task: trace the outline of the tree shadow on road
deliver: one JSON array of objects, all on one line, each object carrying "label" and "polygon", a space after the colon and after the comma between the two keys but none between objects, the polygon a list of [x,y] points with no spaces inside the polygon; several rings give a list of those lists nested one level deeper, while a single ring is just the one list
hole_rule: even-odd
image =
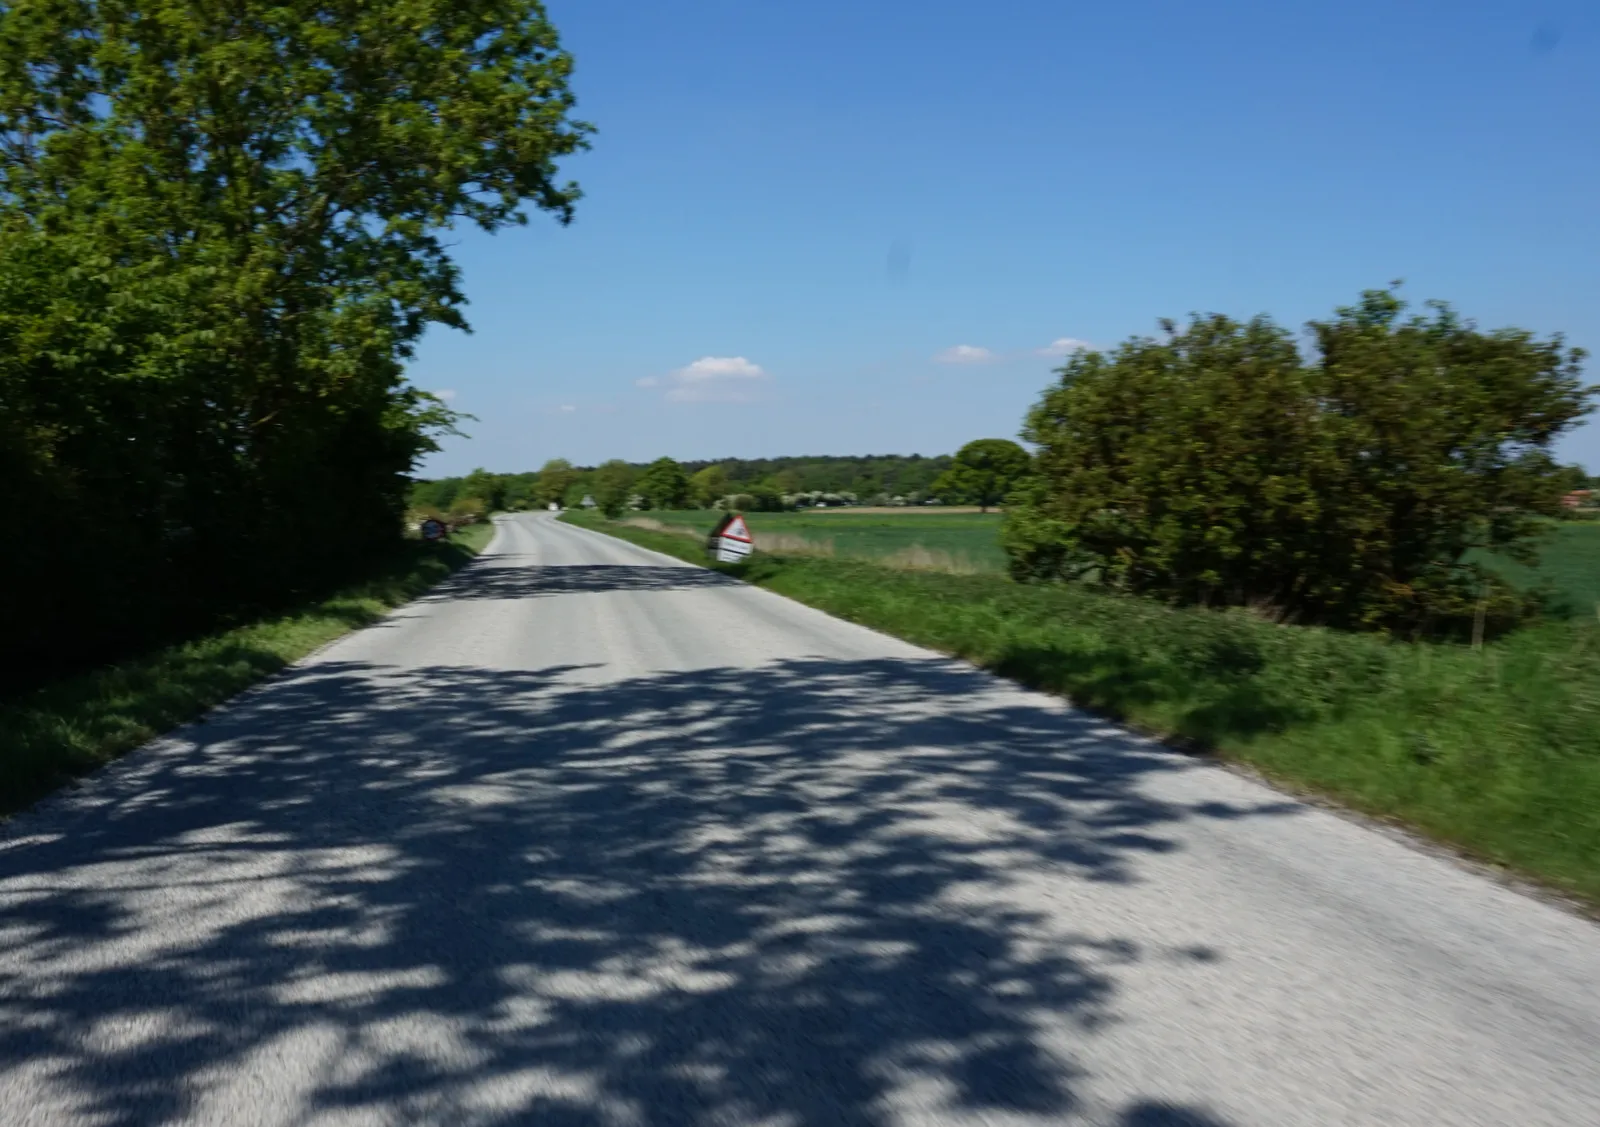
[{"label": "tree shadow on road", "polygon": [[1295,806],[1181,808],[1146,796],[1139,784],[1184,762],[1077,713],[1029,705],[969,668],[945,660],[812,660],[600,682],[584,667],[515,672],[440,667],[404,671],[333,660],[296,669],[165,747],[150,750],[14,827],[22,836],[0,850],[0,1097],[26,1068],[49,1069],[62,1106],[115,1125],[219,1118],[226,1101],[294,1090],[281,1120],[579,1125],[732,1123],[880,1127],[916,1104],[932,1121],[965,1123],[1001,1113],[1124,1123],[1225,1126],[1203,1111],[1153,1102],[1094,1112],[1068,1045],[1115,1020],[1117,968],[1172,953],[1074,930],[1018,893],[1018,874],[1069,874],[1085,882],[1135,882],[1141,857],[1176,848],[1165,832],[1184,819],[1279,816]]},{"label": "tree shadow on road", "polygon": [[661,591],[727,587],[735,585],[737,581],[718,571],[690,566],[584,565],[540,565],[504,566],[503,561],[516,561],[519,557],[503,555],[485,558],[469,570],[442,583],[420,601],[425,603],[462,600],[513,600],[548,596],[619,591]]}]

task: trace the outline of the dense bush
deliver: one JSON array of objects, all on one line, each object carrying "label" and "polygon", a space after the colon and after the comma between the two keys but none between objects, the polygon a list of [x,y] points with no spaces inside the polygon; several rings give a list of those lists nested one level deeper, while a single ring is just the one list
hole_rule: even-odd
[{"label": "dense bush", "polygon": [[1476,547],[1529,559],[1571,478],[1550,454],[1552,440],[1588,412],[1592,391],[1579,382],[1582,353],[1514,329],[1485,333],[1436,302],[1427,316],[1403,318],[1404,306],[1391,291],[1368,291],[1358,305],[1310,326],[1318,356],[1306,363],[1290,334],[1263,317],[1243,324],[1221,316],[1195,318],[1183,332],[1168,324],[1165,339],[1134,338],[1111,353],[1079,352],[1028,418],[1024,436],[1038,446],[1033,475],[1014,497],[1002,534],[1017,578],[1095,577],[1113,588],[1194,605],[1253,605],[1295,621],[1417,630],[1452,621],[1514,618],[1523,604],[1510,588],[1464,557]]}]

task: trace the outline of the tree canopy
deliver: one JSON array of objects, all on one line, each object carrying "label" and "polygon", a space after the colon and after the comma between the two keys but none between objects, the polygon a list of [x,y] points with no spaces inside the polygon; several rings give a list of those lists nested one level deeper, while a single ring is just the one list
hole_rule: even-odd
[{"label": "tree canopy", "polygon": [[631,493],[636,473],[626,462],[614,459],[603,464],[595,470],[592,476],[593,496],[597,505],[606,516],[616,518],[626,509]]},{"label": "tree canopy", "polygon": [[692,502],[700,508],[709,508],[729,493],[729,477],[725,468],[719,464],[712,464],[696,472],[690,480],[690,497]]},{"label": "tree canopy", "polygon": [[662,457],[653,462],[639,475],[634,484],[635,491],[653,508],[666,509],[678,509],[687,507],[690,497],[690,482],[682,466],[670,457]]},{"label": "tree canopy", "polygon": [[1030,462],[1028,453],[1017,443],[1006,439],[990,438],[971,441],[958,451],[950,467],[934,482],[933,491],[948,502],[976,504],[985,512],[992,505],[1000,504],[1028,471]]},{"label": "tree canopy", "polygon": [[1571,476],[1550,454],[1553,440],[1588,412],[1594,392],[1580,382],[1581,351],[1513,329],[1485,333],[1439,302],[1413,317],[1392,290],[1376,290],[1309,329],[1318,354],[1307,363],[1290,334],[1263,317],[1243,323],[1221,316],[1195,317],[1183,331],[1170,324],[1163,339],[1134,338],[1110,353],[1082,352],[1069,359],[1026,423],[1025,437],[1040,448],[1022,500],[1008,512],[1002,536],[1019,578],[1092,576],[1120,589],[1196,604],[1261,606],[1300,621],[1413,629],[1488,605],[1497,613],[1516,613],[1512,593],[1469,559],[1475,547],[1527,559]]},{"label": "tree canopy", "polygon": [[316,583],[397,540],[409,468],[455,420],[443,404],[403,383],[401,364],[428,323],[463,326],[463,295],[442,234],[459,221],[494,231],[542,209],[565,222],[579,193],[557,179],[557,161],[584,146],[588,127],[571,119],[570,61],[537,0],[402,0],[391,4],[284,2],[199,6],[180,0],[19,0],[0,9],[0,463],[36,547],[9,560],[4,581],[37,597],[9,601],[1,633],[72,663],[134,645],[253,600],[279,600],[294,583]]},{"label": "tree canopy", "polygon": [[578,473],[566,459],[557,458],[547,461],[538,473],[533,497],[542,508],[552,504],[563,504],[568,493],[579,477]]}]

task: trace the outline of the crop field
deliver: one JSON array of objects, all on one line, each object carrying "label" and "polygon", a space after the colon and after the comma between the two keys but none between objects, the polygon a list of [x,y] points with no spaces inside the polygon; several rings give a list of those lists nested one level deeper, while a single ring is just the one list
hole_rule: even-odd
[{"label": "crop field", "polygon": [[[938,570],[970,572],[1004,572],[1007,563],[998,543],[1000,513],[942,512],[922,509],[909,511],[825,511],[745,514],[759,548],[768,551],[882,561]],[[652,523],[704,533],[713,528],[721,514],[709,511],[653,511],[636,515],[633,520],[648,528]]]},{"label": "crop field", "polygon": [[[760,547],[773,552],[889,562],[960,572],[1004,572],[1006,561],[997,541],[1001,514],[925,509],[904,510],[843,510],[746,514]],[[1540,564],[1534,569],[1500,557],[1479,557],[1519,587],[1547,586],[1553,593],[1550,609],[1558,616],[1591,615],[1600,603],[1600,522],[1569,522],[1560,524],[1542,550]],[[709,511],[650,511],[630,518],[637,524],[705,533],[713,526],[721,514]]]},{"label": "crop field", "polygon": [[1551,611],[1559,616],[1586,616],[1600,612],[1600,522],[1566,522],[1557,526],[1552,537],[1543,548],[1537,569],[1502,558],[1485,557],[1483,562],[1523,589],[1546,583],[1552,590]]}]

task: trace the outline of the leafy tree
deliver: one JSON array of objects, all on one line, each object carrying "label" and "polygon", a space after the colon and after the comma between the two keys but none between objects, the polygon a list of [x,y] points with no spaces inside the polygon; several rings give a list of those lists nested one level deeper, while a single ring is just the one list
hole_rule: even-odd
[{"label": "leafy tree", "polygon": [[464,480],[461,490],[468,496],[474,498],[490,512],[505,511],[508,482],[507,476],[492,473],[480,467],[468,474]]},{"label": "leafy tree", "polygon": [[447,510],[460,492],[464,479],[457,477],[432,480],[416,481],[410,490],[410,504],[414,507],[443,511]]},{"label": "leafy tree", "polygon": [[634,476],[633,470],[625,461],[611,460],[598,467],[593,476],[593,495],[597,505],[608,518],[616,519],[625,509],[632,491]]},{"label": "leafy tree", "polygon": [[523,473],[517,474],[503,475],[505,486],[505,508],[515,511],[524,511],[535,504],[535,490],[537,483],[537,473]]},{"label": "leafy tree", "polygon": [[696,472],[690,479],[690,497],[698,508],[711,508],[715,502],[729,493],[729,480],[726,470],[719,464],[712,464]]},{"label": "leafy tree", "polygon": [[563,503],[567,493],[577,478],[578,474],[567,460],[556,458],[546,462],[539,472],[535,489],[535,498],[542,509],[552,503]]},{"label": "leafy tree", "polygon": [[[568,219],[578,191],[556,181],[556,161],[584,146],[587,127],[570,120],[569,60],[537,0],[407,0],[386,4],[236,1],[228,3],[18,0],[0,11],[0,472],[30,500],[24,514],[34,549],[8,558],[0,583],[34,593],[0,610],[0,644],[30,650],[32,666],[93,660],[345,571],[398,541],[410,467],[455,420],[442,403],[403,384],[402,362],[429,323],[463,326],[463,296],[441,232],[462,220],[491,231],[524,220],[529,205]],[[314,499],[318,534],[307,536],[308,499]]]},{"label": "leafy tree", "polygon": [[1183,332],[1168,323],[1165,339],[1134,338],[1110,354],[1080,352],[1060,368],[1060,379],[1029,415],[1024,435],[1039,446],[1033,475],[1008,513],[1002,537],[1019,578],[1057,578],[1094,574],[1110,586],[1182,602],[1264,606],[1287,618],[1352,626],[1418,628],[1482,608],[1507,618],[1518,611],[1512,592],[1466,558],[1475,547],[1529,559],[1547,516],[1556,513],[1565,472],[1549,455],[1553,440],[1587,412],[1594,392],[1580,384],[1581,352],[1516,329],[1483,333],[1440,303],[1428,315],[1403,318],[1404,304],[1382,289],[1310,326],[1319,356],[1304,363],[1291,335],[1263,317],[1244,324],[1219,316],[1195,317]]},{"label": "leafy tree", "polygon": [[448,516],[453,522],[467,524],[482,520],[491,509],[490,505],[483,498],[465,493],[454,501],[448,511]]},{"label": "leafy tree", "polygon": [[1017,443],[1004,439],[979,439],[968,443],[957,453],[951,466],[934,483],[932,492],[946,501],[976,503],[986,512],[989,506],[1001,503],[1028,471],[1030,459],[1026,451]]},{"label": "leafy tree", "polygon": [[592,498],[595,492],[595,472],[591,470],[575,469],[573,479],[566,492],[562,501],[563,505],[569,508],[580,505],[586,496]]},{"label": "leafy tree", "polygon": [[634,486],[639,495],[648,503],[648,507],[664,509],[680,509],[687,506],[690,492],[689,480],[682,467],[670,457],[662,457],[651,463],[638,478]]}]

